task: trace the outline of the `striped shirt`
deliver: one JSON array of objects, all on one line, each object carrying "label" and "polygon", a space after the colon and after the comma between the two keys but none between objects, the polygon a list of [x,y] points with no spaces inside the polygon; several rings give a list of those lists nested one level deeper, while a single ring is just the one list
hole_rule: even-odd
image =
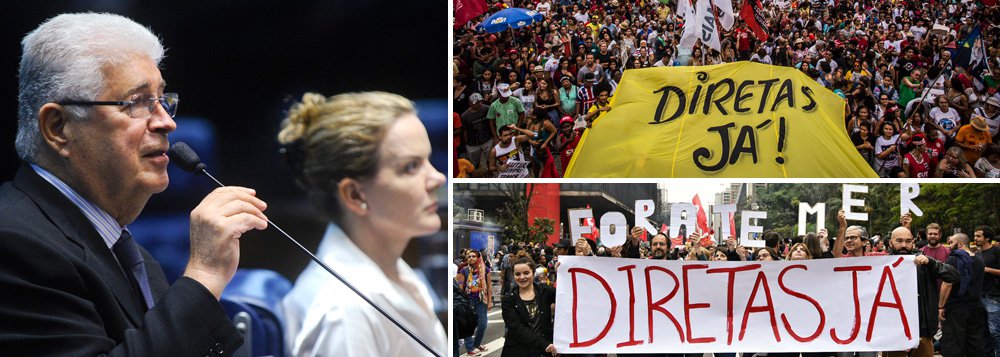
[{"label": "striped shirt", "polygon": [[579,87],[577,99],[580,104],[581,111],[581,115],[588,113],[590,109],[595,103],[597,99],[597,95],[594,90],[594,86],[588,87],[586,86]]},{"label": "striped shirt", "polygon": [[31,168],[44,179],[51,184],[79,208],[101,236],[110,250],[120,237],[125,228],[119,225],[116,220],[103,210],[96,205],[84,198],[53,174],[34,164],[30,164]]}]

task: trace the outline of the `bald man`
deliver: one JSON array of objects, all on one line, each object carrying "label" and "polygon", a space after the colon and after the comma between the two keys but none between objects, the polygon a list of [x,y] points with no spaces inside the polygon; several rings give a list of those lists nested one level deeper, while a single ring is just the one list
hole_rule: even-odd
[{"label": "bald man", "polygon": [[911,220],[907,214],[900,221],[905,225],[892,230],[890,237],[891,255],[908,255],[917,254],[914,261],[917,265],[918,304],[919,310],[920,342],[917,348],[906,351],[883,352],[883,356],[891,357],[902,356],[933,356],[933,337],[937,330],[938,324],[938,311],[939,293],[936,288],[936,278],[948,283],[954,283],[959,281],[960,277],[957,270],[951,266],[922,254],[914,245],[915,239],[909,228]]}]

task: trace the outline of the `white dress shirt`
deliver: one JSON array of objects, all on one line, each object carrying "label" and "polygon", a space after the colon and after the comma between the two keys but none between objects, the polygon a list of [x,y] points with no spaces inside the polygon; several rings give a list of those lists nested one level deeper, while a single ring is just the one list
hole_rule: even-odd
[{"label": "white dress shirt", "polygon": [[[316,263],[312,261],[298,278],[293,288],[283,300],[286,316],[285,335],[293,356],[431,356],[426,350]],[[432,304],[428,290],[409,265],[400,258],[397,263],[401,284],[391,281],[375,263],[353,243],[337,225],[330,223],[318,251],[318,257],[437,352],[444,355],[448,355],[447,338],[444,328],[431,308]],[[415,291],[418,297],[406,291]]]}]

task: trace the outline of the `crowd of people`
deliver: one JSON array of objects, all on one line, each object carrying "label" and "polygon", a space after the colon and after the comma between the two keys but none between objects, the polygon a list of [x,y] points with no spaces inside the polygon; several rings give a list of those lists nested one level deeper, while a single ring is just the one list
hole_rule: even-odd
[{"label": "crowd of people", "polygon": [[[831,237],[825,229],[793,237],[783,237],[773,230],[762,233],[764,247],[752,248],[740,244],[731,237],[718,244],[707,235],[692,234],[681,244],[675,244],[665,233],[657,233],[644,242],[641,228],[633,228],[623,246],[607,247],[590,238],[564,239],[553,245],[508,241],[490,259],[486,252],[463,248],[455,263],[460,266],[455,282],[467,296],[475,296],[483,285],[477,282],[483,271],[498,271],[497,290],[503,300],[503,315],[507,330],[504,349],[514,345],[517,351],[530,351],[532,356],[545,355],[555,351],[551,345],[553,333],[551,320],[537,320],[538,316],[551,317],[554,300],[547,300],[549,288],[559,283],[559,257],[563,255],[594,256],[660,260],[705,261],[764,261],[799,260],[888,255],[917,255],[920,340],[918,347],[909,351],[882,352],[882,356],[932,356],[935,352],[947,356],[1000,356],[1000,249],[994,246],[995,232],[989,225],[976,225],[972,237],[957,230],[947,237],[940,224],[931,222],[923,228],[914,227],[908,214],[900,217],[900,226],[884,234],[870,235],[863,226],[848,225],[843,211],[840,211],[836,236]],[[518,315],[527,285],[532,285],[532,299],[545,315],[532,314],[530,320]],[[483,331],[477,330],[475,336],[466,339],[466,357],[484,353],[481,344]],[[879,352],[853,352],[819,353],[802,353],[809,356],[877,356]],[[768,353],[767,356],[798,356],[800,353]],[[478,328],[484,330],[489,327],[484,318]],[[715,355],[735,356],[735,353],[716,353]],[[533,334],[525,334],[520,328],[527,328]],[[456,338],[455,355],[460,355]]]},{"label": "crowd of people", "polygon": [[[667,66],[694,66],[749,61],[797,68],[846,100],[844,127],[860,154],[881,177],[1000,177],[1000,150],[997,140],[1000,123],[1000,99],[994,74],[1000,74],[1000,7],[979,2],[904,1],[764,0],[767,40],[759,40],[744,21],[738,20],[731,30],[721,32],[721,49],[712,49],[698,41],[690,50],[679,45],[685,23],[674,0],[664,4],[653,1],[512,0],[495,3],[485,14],[454,31],[453,95],[457,177],[561,177],[583,132],[600,113],[609,110],[608,97],[613,96],[624,71],[636,68]],[[487,34],[474,29],[484,16],[507,6],[532,9],[543,15],[543,20],[522,28]],[[733,8],[738,10],[742,2],[734,0]]]}]

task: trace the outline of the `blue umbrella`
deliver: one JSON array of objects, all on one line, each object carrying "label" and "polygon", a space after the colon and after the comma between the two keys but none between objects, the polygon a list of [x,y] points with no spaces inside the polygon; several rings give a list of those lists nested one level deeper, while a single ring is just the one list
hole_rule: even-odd
[{"label": "blue umbrella", "polygon": [[488,33],[494,33],[501,32],[508,29],[515,29],[524,27],[543,20],[543,16],[535,11],[521,8],[507,8],[493,14],[484,19],[481,24],[477,26],[477,30],[484,31]]}]

